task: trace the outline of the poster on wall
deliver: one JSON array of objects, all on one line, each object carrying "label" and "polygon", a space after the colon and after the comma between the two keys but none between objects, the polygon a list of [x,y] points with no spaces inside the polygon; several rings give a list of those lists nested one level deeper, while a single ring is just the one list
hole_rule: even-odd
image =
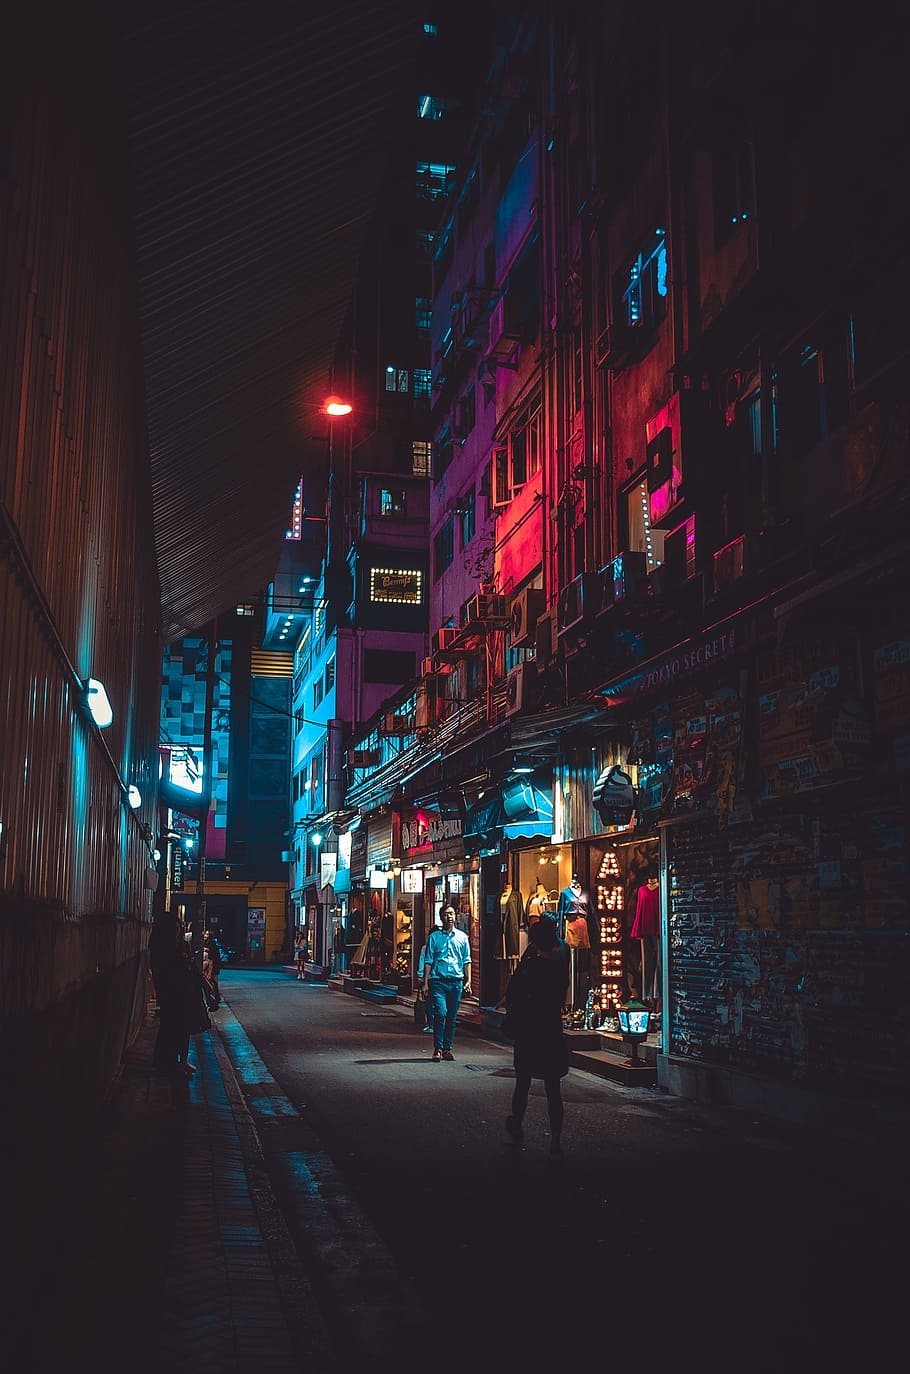
[{"label": "poster on wall", "polygon": [[248,953],[251,958],[261,957],[264,951],[265,935],[265,919],[266,915],[265,908],[248,908],[247,919],[248,941]]}]

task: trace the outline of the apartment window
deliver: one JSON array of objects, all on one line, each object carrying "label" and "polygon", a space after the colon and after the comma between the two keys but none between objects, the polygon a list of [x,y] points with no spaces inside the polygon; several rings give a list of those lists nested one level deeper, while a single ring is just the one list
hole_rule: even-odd
[{"label": "apartment window", "polygon": [[385,388],[387,392],[394,392],[407,393],[409,389],[409,373],[407,369],[401,369],[389,364],[385,370]]},{"label": "apartment window", "polygon": [[459,499],[456,512],[460,525],[461,548],[466,547],[474,537],[476,530],[476,496],[475,489],[472,485]]},{"label": "apartment window", "polygon": [[336,671],[336,661],[333,656],[328,662],[325,669],[325,692],[327,696],[334,688]]},{"label": "apartment window", "polygon": [[446,112],[447,105],[446,101],[428,94],[418,96],[417,109],[418,118],[433,121],[443,118]]},{"label": "apartment window", "polygon": [[406,513],[406,495],[404,490],[400,488],[388,489],[383,488],[380,492],[380,515],[385,518],[389,517],[402,516]]},{"label": "apartment window", "polygon": [[646,566],[648,572],[663,563],[664,547],[664,532],[651,526],[648,484],[646,478],[638,482],[626,492],[626,548],[631,552],[643,552],[646,556]]},{"label": "apartment window", "polygon": [[451,463],[453,455],[453,441],[451,433],[447,431],[440,436],[435,445],[435,475],[437,479],[447,470]]},{"label": "apartment window", "polygon": [[418,230],[416,236],[417,259],[421,262],[432,262],[435,244],[435,235],[432,231],[426,230]]},{"label": "apartment window", "polygon": [[236,615],[242,617],[251,617],[255,615],[255,606],[249,603],[243,603],[236,606],[235,611]]},{"label": "apartment window", "polygon": [[720,247],[743,225],[748,223],[752,216],[753,206],[752,144],[743,140],[715,149],[713,159],[713,190],[715,237],[715,247]]},{"label": "apartment window", "polygon": [[420,440],[413,440],[412,445],[412,474],[419,476],[429,476],[431,469],[432,445],[430,441]]},{"label": "apartment window", "polygon": [[474,428],[476,417],[476,401],[475,388],[472,384],[461,399],[459,405],[457,430],[459,438],[465,438]]},{"label": "apartment window", "polygon": [[324,680],[321,675],[313,681],[312,689],[313,709],[318,708],[322,702],[324,695]]},{"label": "apartment window", "polygon": [[623,270],[619,277],[621,313],[621,320],[627,327],[647,331],[654,329],[665,319],[668,287],[667,276],[667,255],[664,229],[657,229],[648,241]]},{"label": "apartment window", "polygon": [[413,372],[413,393],[415,397],[430,397],[432,389],[432,374],[430,369],[415,368]]},{"label": "apartment window", "polygon": [[430,299],[423,297],[417,297],[415,304],[415,325],[417,330],[421,333],[429,333],[432,325],[432,303]]},{"label": "apartment window", "polygon": [[373,683],[402,684],[411,681],[415,672],[415,661],[413,652],[394,650],[382,650],[373,649],[364,651],[364,681]]},{"label": "apartment window", "polygon": [[492,497],[494,506],[503,506],[509,503],[540,470],[540,409],[528,407],[518,416],[505,444],[494,451],[492,470]]},{"label": "apartment window", "polygon": [[450,516],[435,537],[433,543],[433,568],[434,580],[438,579],[447,568],[452,564],[454,557],[454,522]]},{"label": "apartment window", "polygon": [[456,170],[453,164],[429,162],[417,162],[416,167],[416,187],[419,198],[435,201],[443,199],[447,196],[451,188],[451,180]]}]

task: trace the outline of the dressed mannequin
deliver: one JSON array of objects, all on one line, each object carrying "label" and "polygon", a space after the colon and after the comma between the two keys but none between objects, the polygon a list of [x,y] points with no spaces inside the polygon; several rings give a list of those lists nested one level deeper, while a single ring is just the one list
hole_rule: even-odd
[{"label": "dressed mannequin", "polygon": [[538,878],[534,890],[529,897],[525,910],[525,924],[529,928],[535,924],[548,910],[548,893],[542,882]]},{"label": "dressed mannequin", "polygon": [[507,882],[504,886],[500,895],[499,904],[501,924],[499,946],[496,957],[503,959],[518,959],[520,953],[519,940],[519,933],[524,911],[524,904],[521,892]]},{"label": "dressed mannequin", "polygon": [[631,930],[631,938],[641,940],[642,972],[642,997],[657,1009],[660,985],[659,943],[660,927],[660,902],[658,876],[652,867],[648,869],[645,884],[637,890],[635,918]]},{"label": "dressed mannequin", "polygon": [[557,905],[557,921],[558,927],[571,952],[571,994],[573,1007],[584,1002],[590,982],[590,944],[589,923],[590,901],[588,893],[584,891],[577,873],[573,874],[569,885],[560,892]]}]

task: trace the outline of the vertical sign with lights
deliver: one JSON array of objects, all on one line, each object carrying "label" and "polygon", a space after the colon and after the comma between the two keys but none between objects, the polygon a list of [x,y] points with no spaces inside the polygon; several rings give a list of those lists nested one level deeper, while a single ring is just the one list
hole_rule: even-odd
[{"label": "vertical sign with lights", "polygon": [[624,905],[624,890],[616,852],[612,849],[605,852],[595,880],[595,895],[599,932],[600,954],[599,1003],[602,1016],[614,1013],[622,999],[622,913]]}]

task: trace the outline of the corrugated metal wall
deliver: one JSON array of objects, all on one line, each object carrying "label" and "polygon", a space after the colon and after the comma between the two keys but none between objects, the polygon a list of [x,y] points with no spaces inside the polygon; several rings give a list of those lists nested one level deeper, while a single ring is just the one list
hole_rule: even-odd
[{"label": "corrugated metal wall", "polygon": [[[19,19],[0,63],[4,100],[0,108],[0,300],[0,689],[0,1011],[4,1023],[3,1071],[39,1109],[55,1095],[58,1114],[83,1093],[103,1094],[145,1001],[145,947],[152,895],[146,881],[153,839],[160,663],[160,612],[142,412],[141,377],[117,105],[107,90],[104,45],[91,26],[91,6],[71,32],[42,28],[39,14]],[[103,734],[91,727],[80,707],[81,683],[90,676],[103,680],[113,706],[115,722]],[[125,802],[130,783],[146,797],[138,812]]]}]

